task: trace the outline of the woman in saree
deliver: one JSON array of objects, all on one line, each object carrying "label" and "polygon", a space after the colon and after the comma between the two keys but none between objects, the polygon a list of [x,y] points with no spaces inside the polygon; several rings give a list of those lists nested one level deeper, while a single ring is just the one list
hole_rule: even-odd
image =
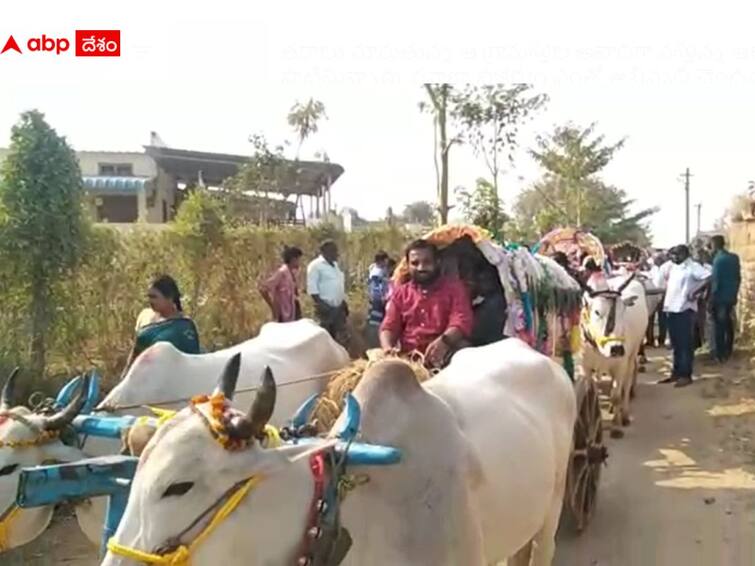
[{"label": "woman in saree", "polygon": [[135,330],[135,343],[123,372],[124,376],[136,358],[144,351],[157,342],[168,342],[182,352],[190,354],[200,354],[200,348],[197,328],[192,320],[184,314],[181,302],[181,294],[175,280],[167,275],[162,275],[153,281],[147,293],[150,308],[144,310],[138,317]]}]

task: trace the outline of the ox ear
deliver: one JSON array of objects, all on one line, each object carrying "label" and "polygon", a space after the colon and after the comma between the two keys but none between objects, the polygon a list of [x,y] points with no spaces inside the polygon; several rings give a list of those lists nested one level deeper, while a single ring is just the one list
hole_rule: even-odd
[{"label": "ox ear", "polygon": [[639,297],[635,295],[629,297],[623,298],[623,302],[625,306],[634,306],[634,305]]}]

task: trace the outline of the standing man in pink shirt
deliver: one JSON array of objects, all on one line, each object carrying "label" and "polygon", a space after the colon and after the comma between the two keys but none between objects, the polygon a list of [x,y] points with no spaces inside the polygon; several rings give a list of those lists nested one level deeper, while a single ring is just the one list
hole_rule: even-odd
[{"label": "standing man in pink shirt", "polygon": [[298,296],[298,288],[297,279],[300,268],[300,261],[303,253],[298,247],[285,247],[282,256],[283,263],[277,271],[259,285],[259,291],[263,298],[270,308],[274,322],[291,322],[301,319],[301,309]]}]

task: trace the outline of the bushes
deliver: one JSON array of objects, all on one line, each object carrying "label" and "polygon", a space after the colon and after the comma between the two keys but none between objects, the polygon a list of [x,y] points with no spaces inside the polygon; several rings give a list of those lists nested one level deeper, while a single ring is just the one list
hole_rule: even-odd
[{"label": "bushes", "polygon": [[[333,237],[339,244],[355,323],[362,321],[366,307],[363,289],[375,251],[382,249],[394,254],[399,254],[409,236],[396,228],[377,228],[346,234],[327,226],[310,229],[285,228],[270,229],[248,226],[196,232],[194,218],[184,226],[180,220],[164,230],[135,229],[126,233],[107,227],[93,228],[80,264],[61,281],[56,289],[56,310],[50,338],[47,373],[52,391],[61,384],[55,376],[69,376],[96,366],[110,383],[117,378],[132,344],[136,317],[146,303],[145,294],[150,281],[156,274],[169,273],[176,278],[186,298],[185,307],[197,324],[203,349],[214,350],[228,346],[256,335],[261,325],[269,319],[268,310],[257,291],[257,281],[278,266],[283,243],[303,248],[307,261],[315,256],[321,239]],[[0,283],[0,366],[28,362],[29,327],[22,292]],[[213,216],[195,209],[195,213],[206,226]],[[311,306],[305,298],[304,313],[312,313]]]}]

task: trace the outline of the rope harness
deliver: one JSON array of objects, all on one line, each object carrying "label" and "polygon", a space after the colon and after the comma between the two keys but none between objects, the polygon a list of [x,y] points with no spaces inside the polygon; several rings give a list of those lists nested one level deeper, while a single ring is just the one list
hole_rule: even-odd
[{"label": "rope harness", "polygon": [[[179,398],[145,403],[141,403],[122,405],[116,405],[106,404],[96,407],[96,411],[108,412],[125,411],[134,409],[147,408],[153,411],[161,411],[156,406],[172,405],[182,403],[191,403],[196,397]],[[317,374],[284,383],[277,386],[280,389],[286,387],[330,378],[339,374],[343,368]],[[241,388],[235,390],[235,394],[253,392],[258,391],[258,386]]]},{"label": "rope harness", "polygon": [[590,319],[589,307],[585,307],[582,311],[581,322],[582,331],[585,341],[594,347],[601,348],[611,343],[622,344],[626,341],[624,337],[612,335],[602,336],[599,331],[595,331],[595,330]]},{"label": "rope harness", "polygon": [[[339,494],[343,494],[359,485],[359,480],[339,474],[344,462],[329,466],[323,453],[318,453],[310,457],[310,468],[314,481],[314,493],[307,527],[296,566],[315,566],[340,563],[351,544],[350,536],[340,525],[338,518],[338,504]],[[108,542],[107,549],[116,555],[146,564],[173,566],[189,566],[196,550],[239,506],[253,489],[265,478],[258,474],[242,481],[233,486],[201,514],[185,529],[152,552],[148,552],[120,544],[113,538]],[[247,449],[254,439],[242,440],[231,437],[223,423],[223,415],[229,405],[222,393],[211,396],[196,396],[191,402],[192,413],[200,418],[212,436],[225,450],[232,451]],[[266,425],[263,439],[267,447],[274,448],[282,444],[279,431],[274,427]],[[190,543],[182,542],[184,538],[211,514],[211,519]],[[210,407],[209,416],[198,406],[208,403]],[[332,537],[325,535],[334,530],[336,534]],[[330,451],[332,461],[335,453]]]},{"label": "rope harness", "polygon": [[[7,420],[11,420],[20,423],[37,435],[28,440],[8,441],[4,441],[0,440],[0,448],[20,449],[39,446],[53,441],[59,438],[59,431],[46,431],[41,429],[31,421],[22,415],[10,412],[0,413],[0,425]],[[0,553],[9,550],[9,532],[14,522],[22,511],[14,500],[0,515]]]}]

